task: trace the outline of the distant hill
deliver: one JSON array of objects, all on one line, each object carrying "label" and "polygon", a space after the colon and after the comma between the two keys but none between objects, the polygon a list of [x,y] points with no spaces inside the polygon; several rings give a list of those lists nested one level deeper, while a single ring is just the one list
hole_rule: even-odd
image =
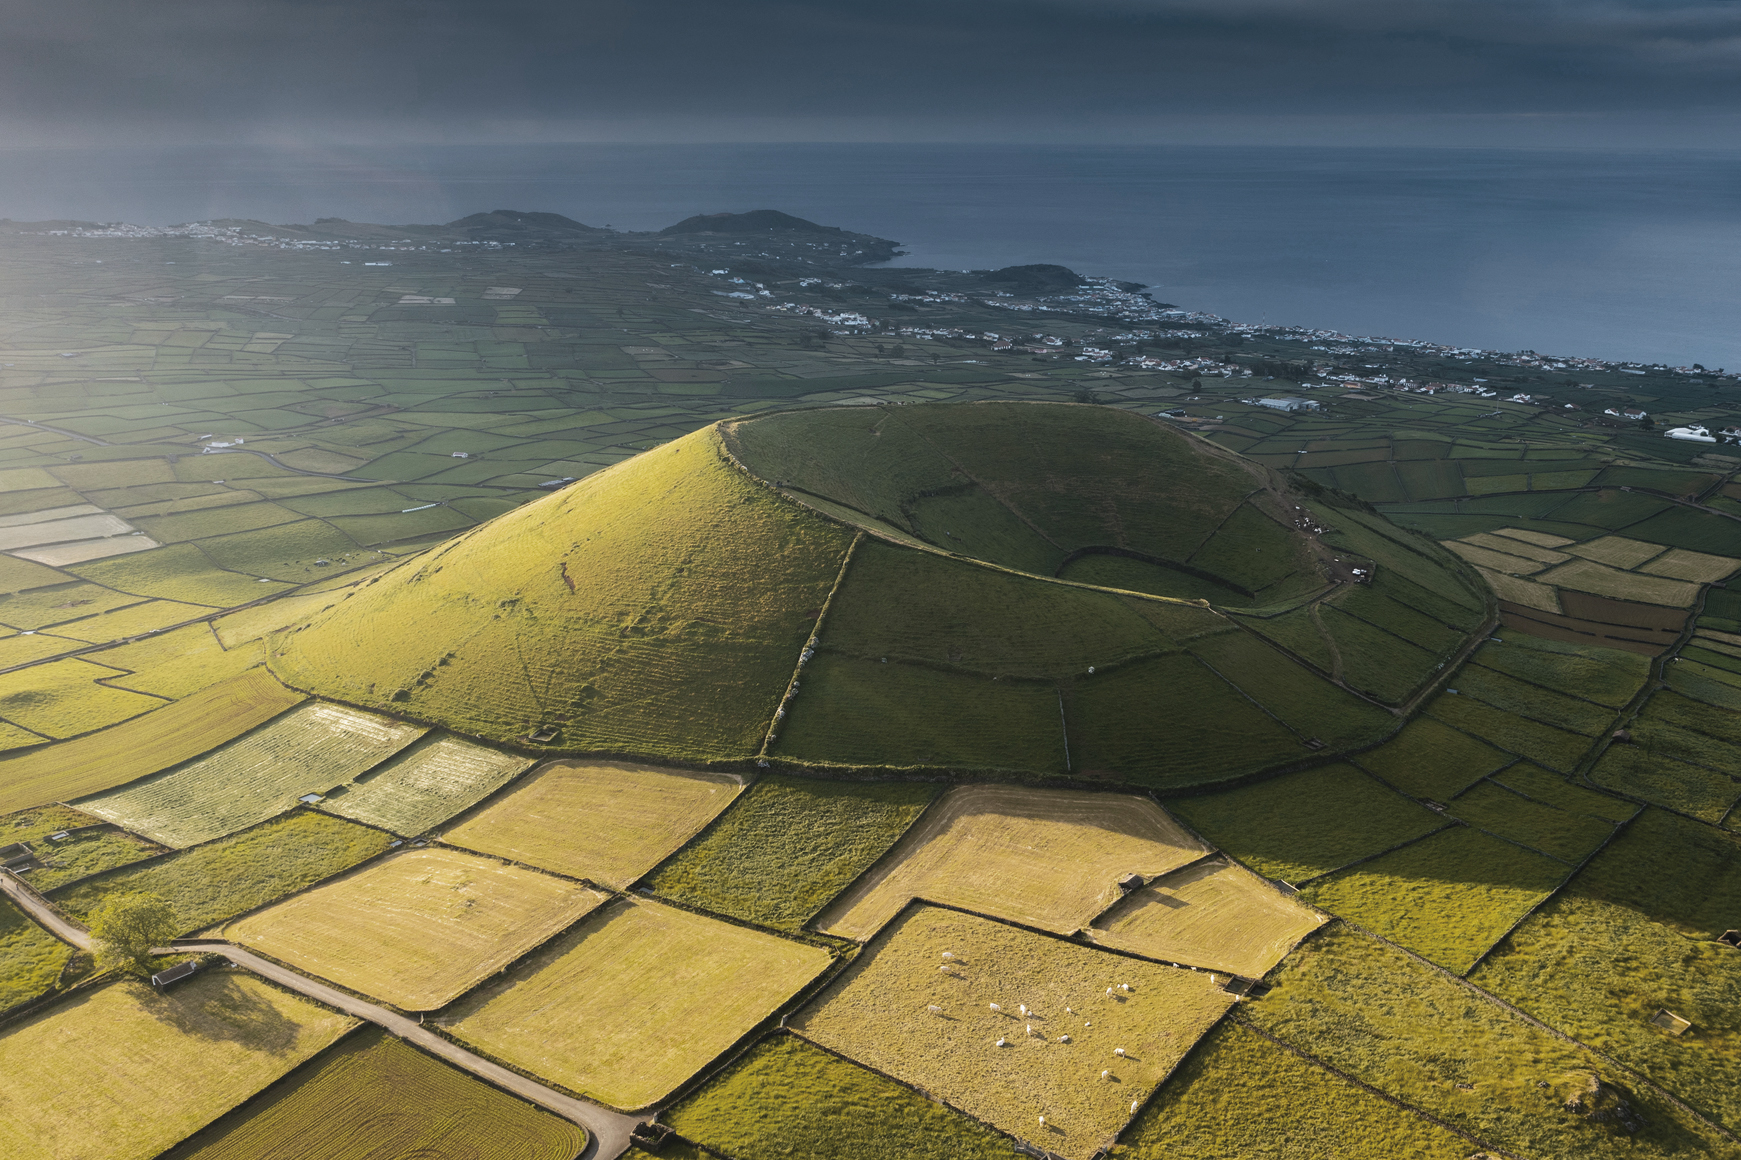
[{"label": "distant hill", "polygon": [[1016,291],[1030,293],[1046,293],[1072,289],[1085,284],[1086,280],[1065,266],[1053,264],[1029,264],[1008,267],[984,272],[979,275],[983,281],[1007,286]]},{"label": "distant hill", "polygon": [[[275,643],[272,671],[292,686],[486,738],[548,749],[741,766],[757,757],[815,767],[943,770],[1023,777],[1102,777],[1159,788],[1222,781],[1375,742],[1400,724],[1390,710],[1430,682],[1487,611],[1478,579],[1457,557],[1362,510],[1334,506],[1231,451],[1117,409],[1061,404],[996,403],[930,407],[856,407],[782,413],[716,424],[617,465],[478,527],[352,592]],[[1401,605],[1428,607],[1449,630],[1430,647],[1385,646],[1367,620]]]},{"label": "distant hill", "polygon": [[837,227],[824,226],[780,211],[764,209],[742,213],[720,213],[695,215],[659,231],[662,235],[705,233],[724,233],[735,234],[777,232],[804,232],[841,235],[849,233]]},{"label": "distant hill", "polygon": [[471,240],[508,242],[533,241],[555,241],[608,234],[612,231],[586,225],[560,214],[499,209],[483,213],[475,213],[446,224],[445,229],[464,231]]}]

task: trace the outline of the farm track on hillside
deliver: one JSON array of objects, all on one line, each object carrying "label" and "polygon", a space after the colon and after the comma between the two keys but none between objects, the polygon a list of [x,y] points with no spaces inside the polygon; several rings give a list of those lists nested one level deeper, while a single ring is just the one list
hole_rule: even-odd
[{"label": "farm track on hillside", "polygon": [[[375,1024],[398,1037],[479,1078],[584,1127],[589,1141],[579,1160],[614,1160],[629,1148],[632,1128],[642,1120],[554,1090],[483,1058],[431,1032],[417,1022],[332,987],[326,986],[230,943],[216,940],[189,941],[175,947],[174,952],[215,953],[262,977],[319,1002]],[[11,872],[0,872],[0,890],[52,933],[80,949],[90,950],[92,942],[89,932],[64,918]]]}]

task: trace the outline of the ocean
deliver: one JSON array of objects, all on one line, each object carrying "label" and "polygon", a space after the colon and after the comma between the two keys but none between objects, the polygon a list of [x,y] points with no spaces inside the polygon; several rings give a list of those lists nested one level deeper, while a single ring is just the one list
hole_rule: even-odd
[{"label": "ocean", "polygon": [[179,150],[0,150],[0,216],[22,221],[63,218],[159,225],[228,216],[297,223],[327,216],[378,222],[440,222],[489,208],[543,210],[621,229],[658,229],[693,213],[768,208],[901,241],[910,253],[894,263],[966,269],[1045,261],[1148,284],[1156,299],[1233,318],[1496,349],[1708,366],[1741,367],[1741,154],[1369,148],[842,145],[426,146],[378,149],[217,147]]}]

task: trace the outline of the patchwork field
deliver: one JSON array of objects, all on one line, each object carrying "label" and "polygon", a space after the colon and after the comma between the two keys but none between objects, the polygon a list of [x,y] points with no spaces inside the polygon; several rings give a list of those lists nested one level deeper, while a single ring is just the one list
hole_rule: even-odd
[{"label": "patchwork field", "polygon": [[851,967],[787,1026],[827,1048],[909,1083],[1001,1129],[1073,1160],[1083,1160],[1105,1145],[1234,1000],[1211,982],[1210,974],[1140,962],[940,908],[915,905],[889,924]]},{"label": "patchwork field", "polygon": [[451,736],[427,737],[362,774],[338,794],[331,794],[318,805],[323,810],[409,836],[421,834],[478,803],[533,765],[535,759],[479,745]]},{"label": "patchwork field", "polygon": [[1303,894],[1310,903],[1395,942],[1456,973],[1464,973],[1517,921],[1563,882],[1572,869],[1568,864],[1524,849],[1465,826],[1456,826],[1313,883]]},{"label": "patchwork field", "polygon": [[608,906],[533,955],[503,978],[464,998],[442,1021],[457,1037],[515,1065],[615,1107],[633,1110],[657,1102],[755,1027],[827,968],[831,955],[825,950],[643,900],[623,900]]},{"label": "patchwork field", "polygon": [[586,1144],[586,1134],[580,1127],[475,1079],[371,1026],[354,1034],[164,1155],[164,1160],[362,1160],[376,1156],[421,1157],[438,1160],[488,1156],[514,1157],[518,1160],[574,1160]]},{"label": "patchwork field", "polygon": [[1094,920],[1088,934],[1097,944],[1150,957],[1259,979],[1324,919],[1247,870],[1216,857],[1168,874],[1132,892]]},{"label": "patchwork field", "polygon": [[[1502,779],[1479,783],[1450,803],[1449,813],[1475,827],[1576,866],[1614,834],[1613,820],[1538,800],[1524,791],[1510,788]],[[1568,782],[1561,781],[1568,795],[1596,796]],[[1624,803],[1607,798],[1608,809]],[[1502,773],[1510,777],[1512,769]]]},{"label": "patchwork field", "polygon": [[[162,848],[69,807],[51,806],[0,816],[0,845],[22,842],[33,848],[37,864],[32,868],[16,868],[15,872],[39,891],[46,891],[87,876],[122,866],[161,852]],[[66,838],[50,841],[49,834],[68,833]]]},{"label": "patchwork field", "polygon": [[941,789],[933,783],[842,783],[769,774],[761,776],[707,832],[654,870],[646,880],[659,896],[782,930],[797,930],[874,863],[915,822]]},{"label": "patchwork field", "polygon": [[227,925],[224,936],[265,952],[300,969],[410,1011],[434,1011],[607,901],[605,895],[568,880],[454,850],[428,848],[401,850],[360,869]]},{"label": "patchwork field", "polygon": [[18,1156],[52,1156],[59,1160],[148,1160],[330,1044],[356,1023],[350,1017],[336,1014],[244,974],[212,969],[163,994],[137,981],[118,981],[78,995],[0,1031],[0,1067],[9,1077],[0,1108],[0,1145]]},{"label": "patchwork field", "polygon": [[1475,1144],[1413,1112],[1400,1108],[1276,1044],[1240,1023],[1229,1019],[1215,1028],[1120,1137],[1121,1154],[1137,1160],[1222,1160],[1230,1156],[1268,1160],[1365,1160],[1377,1156],[1414,1158],[1418,1160],[1467,1160]]},{"label": "patchwork field", "polygon": [[385,850],[391,838],[383,832],[313,812],[298,810],[236,834],[146,862],[86,878],[53,892],[55,905],[82,920],[109,896],[134,892],[154,893],[171,905],[182,933],[199,931],[339,873]]},{"label": "patchwork field", "polygon": [[[1600,869],[1589,893],[1580,880],[1529,918],[1473,973],[1472,980],[1525,1011],[1635,1068],[1734,1132],[1741,1117],[1741,953],[1709,939],[1692,939],[1634,910],[1591,895],[1602,890]],[[1693,1028],[1674,1037],[1650,1021],[1664,1008],[1693,1023]]]},{"label": "patchwork field", "polygon": [[548,764],[479,813],[464,820],[443,836],[449,843],[621,889],[629,885],[679,847],[731,804],[744,785],[739,775],[696,773],[606,761],[556,761]]},{"label": "patchwork field", "polygon": [[1477,739],[1424,716],[1413,721],[1388,743],[1355,757],[1356,764],[1410,795],[1443,801],[1453,797],[1480,780],[1510,763],[1514,758]]},{"label": "patchwork field", "polygon": [[78,658],[53,661],[0,675],[0,721],[34,733],[44,739],[63,740],[107,727],[162,707],[162,699],[93,683],[101,678],[120,676],[118,671]]},{"label": "patchwork field", "polygon": [[1299,884],[1418,837],[1445,825],[1445,820],[1351,766],[1338,764],[1272,779],[1216,794],[1174,799],[1169,807],[1217,846],[1264,876]]},{"label": "patchwork field", "polygon": [[0,898],[0,1013],[54,989],[74,949],[39,926],[8,898]]},{"label": "patchwork field", "polygon": [[1117,880],[1127,874],[1160,875],[1192,861],[1209,851],[1148,798],[1086,792],[979,785],[953,788],[942,796],[879,862],[816,918],[816,929],[861,941],[870,938],[914,898],[949,904],[1065,934],[1083,926],[1119,896]]},{"label": "patchwork field", "polygon": [[[1398,951],[1341,926],[1332,924],[1306,943],[1270,978],[1274,989],[1260,1001],[1240,1006],[1243,1018],[1265,1032],[1364,1083],[1511,1153],[1552,1160],[1735,1155],[1733,1143],[1620,1071]],[[1619,1089],[1646,1124],[1631,1136],[1564,1108],[1566,1100],[1594,1080]]]},{"label": "patchwork field", "polygon": [[976,1121],[792,1035],[777,1035],[762,1041],[703,1087],[660,1115],[682,1136],[728,1156],[797,1155],[820,1157],[849,1156],[865,1160],[905,1160],[920,1156],[947,1156],[954,1160],[1009,1160],[1014,1154],[1008,1138]]},{"label": "patchwork field", "polygon": [[80,800],[81,809],[170,846],[183,847],[228,834],[294,807],[300,795],[324,793],[349,781],[416,740],[426,729],[335,704],[315,703],[293,709],[271,723],[189,763],[122,788]]}]

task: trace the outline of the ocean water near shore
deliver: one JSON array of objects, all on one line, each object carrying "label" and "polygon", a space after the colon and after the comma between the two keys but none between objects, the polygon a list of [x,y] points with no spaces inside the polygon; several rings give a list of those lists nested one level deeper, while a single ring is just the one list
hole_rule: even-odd
[{"label": "ocean water near shore", "polygon": [[883,145],[427,146],[375,149],[219,147],[181,150],[0,150],[0,216],[22,221],[64,218],[160,225],[225,216],[298,223],[325,216],[377,222],[439,222],[492,208],[539,209],[621,229],[656,229],[694,213],[769,207],[902,241],[909,253],[895,263],[965,269],[1044,261],[1148,284],[1157,299],[1230,317],[1489,348],[1667,363],[1741,366],[1741,154],[1730,152],[1615,153],[1469,149]]}]

